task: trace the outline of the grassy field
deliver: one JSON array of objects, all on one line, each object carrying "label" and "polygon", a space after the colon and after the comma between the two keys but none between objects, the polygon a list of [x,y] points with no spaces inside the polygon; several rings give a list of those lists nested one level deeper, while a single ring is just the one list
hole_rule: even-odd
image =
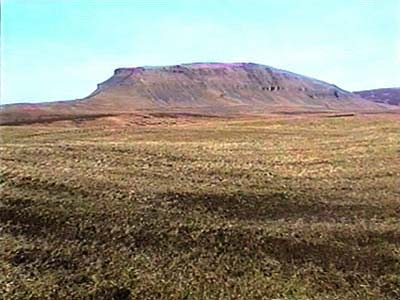
[{"label": "grassy field", "polygon": [[100,127],[34,126],[2,127],[0,218],[0,299],[91,299],[95,300],[160,299],[400,299],[400,122],[397,116],[356,116],[341,118],[312,117],[277,119],[202,120],[184,125],[174,122],[167,126]]}]

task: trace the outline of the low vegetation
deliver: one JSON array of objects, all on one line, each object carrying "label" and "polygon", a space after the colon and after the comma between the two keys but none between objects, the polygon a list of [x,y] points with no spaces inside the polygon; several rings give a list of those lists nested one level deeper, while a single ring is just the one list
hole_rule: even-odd
[{"label": "low vegetation", "polygon": [[400,122],[396,116],[349,116],[344,118],[307,117],[207,120],[181,125],[177,122],[167,126],[68,127],[62,126],[10,126],[1,128],[0,269],[0,299],[91,299],[95,300],[158,299],[400,299]]}]

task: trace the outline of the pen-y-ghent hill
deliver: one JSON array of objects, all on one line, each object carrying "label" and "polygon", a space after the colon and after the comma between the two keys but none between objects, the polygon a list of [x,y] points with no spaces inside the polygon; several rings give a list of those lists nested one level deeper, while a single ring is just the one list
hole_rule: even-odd
[{"label": "pen-y-ghent hill", "polygon": [[305,110],[339,108],[359,105],[356,96],[337,87],[318,80],[265,66],[249,63],[234,63],[230,64],[214,63],[195,63],[168,67],[140,68],[127,68],[117,69],[110,79],[98,85],[98,89],[92,94],[91,101],[107,102],[106,98],[112,98],[123,103],[128,107],[134,109],[162,108],[170,109],[198,108],[221,111],[232,109],[243,110],[266,108],[279,110],[288,107],[296,107]]},{"label": "pen-y-ghent hill", "polygon": [[173,66],[124,68],[116,69],[113,76],[104,82],[99,84],[97,89],[86,98],[74,101],[68,101],[40,104],[31,104],[9,105],[3,107],[0,118],[2,124],[16,124],[20,123],[64,119],[79,117],[95,117],[113,114],[140,112],[179,112],[224,115],[256,113],[305,112],[360,111],[369,111],[380,110],[384,107],[368,101],[363,101],[359,96],[341,89],[334,85],[308,77],[262,65],[250,63],[194,63]]},{"label": "pen-y-ghent hill", "polygon": [[0,299],[108,300],[227,299],[249,300],[264,299],[289,300],[399,300],[400,295],[400,114],[384,103],[377,104],[327,83],[288,72],[254,64],[192,64],[179,66],[117,69],[112,77],[98,86],[97,90],[85,99],[52,103],[8,105],[1,110],[0,181]]}]

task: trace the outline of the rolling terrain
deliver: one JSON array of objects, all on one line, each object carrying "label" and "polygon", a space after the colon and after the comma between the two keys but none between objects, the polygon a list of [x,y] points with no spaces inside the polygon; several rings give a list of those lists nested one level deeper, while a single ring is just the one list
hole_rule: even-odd
[{"label": "rolling terrain", "polygon": [[5,105],[0,112],[0,124],[6,124],[11,125],[59,120],[96,118],[100,117],[131,113],[168,112],[226,116],[252,114],[310,112],[327,112],[344,111],[349,112],[382,111],[387,109],[384,105],[363,101],[359,96],[343,90],[334,85],[308,77],[262,65],[250,63],[195,63],[172,66],[160,67],[141,67],[116,69],[113,76],[104,82],[99,84],[96,90],[86,98],[72,101],[63,101],[50,103]]},{"label": "rolling terrain", "polygon": [[361,91],[353,92],[356,94],[360,96],[365,99],[378,103],[382,103],[392,105],[400,106],[400,88],[381,88],[383,89],[378,89]]},{"label": "rolling terrain", "polygon": [[257,299],[396,300],[400,298],[400,166],[399,115],[380,115],[331,117],[311,116],[287,116],[220,118],[166,115],[136,116],[133,124],[129,114],[124,123],[116,123],[112,116],[106,117],[112,126],[94,123],[66,127],[64,121],[26,126],[1,126],[2,137],[0,163],[0,298],[9,300],[26,299],[78,300],[179,299]]}]

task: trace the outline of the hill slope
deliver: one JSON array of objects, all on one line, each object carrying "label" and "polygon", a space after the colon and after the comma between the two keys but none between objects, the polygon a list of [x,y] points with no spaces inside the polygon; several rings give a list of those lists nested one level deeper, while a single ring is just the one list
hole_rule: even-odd
[{"label": "hill slope", "polygon": [[385,88],[369,90],[353,92],[356,94],[368,100],[375,101],[373,102],[400,106],[400,87],[396,88]]},{"label": "hill slope", "polygon": [[371,110],[378,109],[379,105],[364,101],[358,96],[322,81],[285,71],[262,65],[250,63],[194,63],[173,66],[124,68],[116,69],[112,77],[100,84],[96,90],[86,98],[74,101],[69,101],[40,104],[25,104],[4,106],[0,115],[2,124],[14,124],[24,122],[34,122],[42,120],[52,120],[99,115],[132,112],[160,111],[165,112],[191,112],[211,114],[227,114],[306,111],[342,111]]}]

